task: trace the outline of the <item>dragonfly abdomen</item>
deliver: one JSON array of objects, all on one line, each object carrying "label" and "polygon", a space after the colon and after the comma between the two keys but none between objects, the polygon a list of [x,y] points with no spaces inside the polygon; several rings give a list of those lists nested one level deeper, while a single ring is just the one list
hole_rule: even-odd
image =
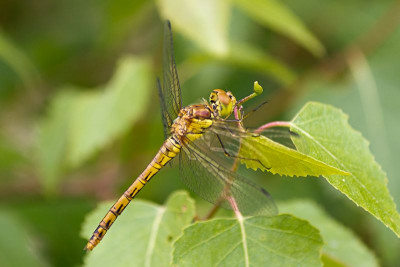
[{"label": "dragonfly abdomen", "polygon": [[106,233],[117,218],[123,211],[130,202],[153,176],[172,159],[179,153],[181,149],[181,145],[178,138],[173,135],[166,140],[156,155],[146,168],[132,184],[124,193],[115,204],[111,207],[106,215],[101,221],[88,242],[85,248],[87,250],[91,250],[98,245]]}]

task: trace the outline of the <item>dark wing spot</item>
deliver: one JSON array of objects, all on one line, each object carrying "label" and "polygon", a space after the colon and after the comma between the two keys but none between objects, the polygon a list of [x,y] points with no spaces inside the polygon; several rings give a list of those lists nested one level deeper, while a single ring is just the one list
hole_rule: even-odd
[{"label": "dark wing spot", "polygon": [[271,196],[264,188],[260,187],[261,192],[268,197],[272,197]]}]

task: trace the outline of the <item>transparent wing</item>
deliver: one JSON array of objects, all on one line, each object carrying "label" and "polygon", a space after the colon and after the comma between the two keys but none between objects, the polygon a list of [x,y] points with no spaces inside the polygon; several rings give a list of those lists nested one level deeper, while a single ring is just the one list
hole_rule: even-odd
[{"label": "transparent wing", "polygon": [[177,116],[182,106],[181,92],[178,75],[175,62],[173,47],[173,39],[170,21],[166,21],[164,27],[163,59],[163,82],[161,87],[158,81],[158,88],[161,104],[164,127],[164,131],[166,135],[168,135],[170,126],[171,126],[173,121]]},{"label": "transparent wing", "polygon": [[277,207],[267,191],[246,178],[230,170],[229,161],[210,151],[209,147],[211,140],[209,140],[212,134],[206,133],[202,138],[190,143],[185,144],[182,149],[183,150],[180,154],[180,167],[181,177],[186,185],[193,191],[209,202],[217,204],[228,209],[232,209],[227,199],[229,197],[234,197],[240,211],[244,215],[264,215],[271,216],[277,214]]},{"label": "transparent wing", "polygon": [[160,81],[157,77],[157,85],[159,96],[161,108],[161,114],[163,126],[164,134],[165,139],[167,139],[169,135],[170,129],[171,126],[173,122],[173,118],[170,117],[170,115],[167,110],[165,100],[164,94],[162,90]]},{"label": "transparent wing", "polygon": [[[274,141],[279,143],[292,149],[296,149],[293,143],[292,138],[301,138],[297,133],[292,132],[287,128],[280,128],[276,127],[274,128],[270,128],[258,133],[255,133],[255,129],[245,129],[239,126],[238,122],[234,121],[220,120],[215,120],[212,126],[209,131],[213,132],[219,136],[221,140],[224,145],[226,150],[230,150],[233,153],[237,152],[240,146],[241,138],[246,137],[253,137],[258,135],[262,135]],[[217,147],[221,147],[220,142],[218,142]]]}]

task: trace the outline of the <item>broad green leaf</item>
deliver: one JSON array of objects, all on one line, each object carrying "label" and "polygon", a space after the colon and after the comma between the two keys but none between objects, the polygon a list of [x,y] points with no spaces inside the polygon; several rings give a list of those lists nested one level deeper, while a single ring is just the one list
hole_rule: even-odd
[{"label": "broad green leaf", "polygon": [[164,19],[170,19],[174,31],[178,31],[190,38],[201,47],[210,53],[219,56],[223,56],[227,55],[229,50],[228,43],[228,27],[230,12],[230,6],[228,1],[224,1],[204,0],[200,1],[196,0],[157,0],[159,9]]},{"label": "broad green leaf", "polygon": [[316,56],[321,56],[326,52],[323,46],[319,41],[306,27],[282,2],[274,0],[234,0],[237,6],[255,20],[264,25],[284,35],[303,46]]},{"label": "broad green leaf", "polygon": [[323,244],[321,237],[318,231],[307,222],[288,215],[280,215],[273,217],[253,217],[237,219],[217,219],[193,224],[185,229],[183,235],[179,237],[174,244],[173,259],[173,263],[179,266],[289,266],[321,266],[320,257],[320,250]]},{"label": "broad green leaf", "polygon": [[343,193],[358,205],[362,207],[380,220],[400,237],[400,216],[396,209],[396,206],[387,188],[387,178],[380,166],[375,160],[369,149],[369,145],[359,132],[355,131],[348,123],[348,117],[342,111],[331,106],[313,102],[310,102],[304,106],[291,122],[291,130],[299,134],[302,138],[294,138],[293,141],[299,151],[352,174],[348,176],[338,175],[324,175],[330,184]]},{"label": "broad green leaf", "polygon": [[[115,222],[99,245],[93,251],[89,252],[85,260],[85,266],[168,266],[171,261],[172,242],[180,235],[183,228],[191,223],[195,213],[194,202],[185,191],[182,191],[172,194],[163,207],[149,202],[138,200],[133,200],[133,202]],[[110,207],[113,204],[109,202],[103,204],[87,217],[83,226],[81,236],[88,239]]]},{"label": "broad green leaf", "polygon": [[1,266],[47,266],[47,265],[38,252],[31,239],[32,237],[29,232],[19,218],[5,211],[0,211],[0,260]]},{"label": "broad green leaf", "polygon": [[95,91],[90,93],[64,88],[61,93],[55,96],[51,103],[48,114],[39,125],[39,133],[37,149],[41,182],[48,194],[54,191],[59,181],[64,167],[68,165],[78,165],[88,158],[94,153],[128,130],[135,121],[141,117],[150,98],[150,68],[148,60],[134,57],[125,57],[120,62],[117,70],[110,82],[100,91]]},{"label": "broad green leaf", "polygon": [[[257,136],[241,138],[241,143],[240,156],[246,159],[241,159],[242,163],[246,164],[247,168],[251,168],[255,170],[260,169],[263,171],[267,170],[274,174],[276,174],[291,176],[316,176],[330,174],[340,174],[347,175],[347,173],[335,167],[333,167],[319,160],[315,159],[295,150],[291,149],[264,136]],[[260,161],[248,160],[248,159],[257,159]]]},{"label": "broad green leaf", "polygon": [[54,193],[59,181],[60,176],[65,165],[65,155],[68,141],[69,117],[73,102],[76,96],[76,93],[69,91],[62,91],[54,97],[49,108],[49,114],[40,122],[39,127],[38,142],[36,147],[38,164],[40,174],[39,177],[45,192],[48,194]]},{"label": "broad green leaf", "polygon": [[89,93],[82,93],[75,98],[72,109],[68,111],[70,114],[70,126],[68,136],[68,152],[67,159],[72,165],[76,165],[87,159],[97,150],[103,147],[130,128],[132,124],[144,114],[146,107],[150,100],[151,86],[150,64],[147,59],[132,57],[126,57],[119,62],[117,70],[110,82],[102,90]]},{"label": "broad green leaf", "polygon": [[304,200],[297,200],[278,204],[281,212],[293,214],[298,217],[309,221],[314,226],[318,228],[324,241],[324,245],[322,251],[323,255],[322,259],[325,266],[330,262],[334,262],[337,266],[338,262],[342,266],[358,266],[362,267],[375,266],[379,266],[378,262],[374,255],[359,239],[355,234],[334,220],[327,214],[316,204],[310,201]]}]

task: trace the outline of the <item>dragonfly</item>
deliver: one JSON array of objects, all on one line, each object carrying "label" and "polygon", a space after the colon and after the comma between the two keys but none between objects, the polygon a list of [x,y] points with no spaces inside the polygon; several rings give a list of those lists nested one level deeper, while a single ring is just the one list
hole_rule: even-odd
[{"label": "dragonfly", "polygon": [[245,137],[256,138],[254,133],[246,131],[241,127],[239,119],[227,119],[250,97],[238,101],[231,92],[220,89],[213,89],[207,102],[204,98],[202,103],[182,107],[181,90],[174,56],[172,31],[170,22],[166,21],[164,27],[163,66],[163,83],[157,78],[157,83],[161,107],[164,132],[166,139],[155,156],[145,169],[109,210],[93,233],[86,246],[85,250],[92,250],[98,245],[117,218],[132,200],[149,181],[156,174],[168,163],[179,155],[179,163],[180,176],[187,187],[207,201],[228,209],[232,209],[232,204],[230,200],[234,199],[237,209],[244,215],[266,215],[271,216],[277,214],[277,208],[269,193],[263,188],[246,177],[240,175],[231,167],[236,160],[258,160],[241,158],[238,153],[240,146],[240,140]]}]

